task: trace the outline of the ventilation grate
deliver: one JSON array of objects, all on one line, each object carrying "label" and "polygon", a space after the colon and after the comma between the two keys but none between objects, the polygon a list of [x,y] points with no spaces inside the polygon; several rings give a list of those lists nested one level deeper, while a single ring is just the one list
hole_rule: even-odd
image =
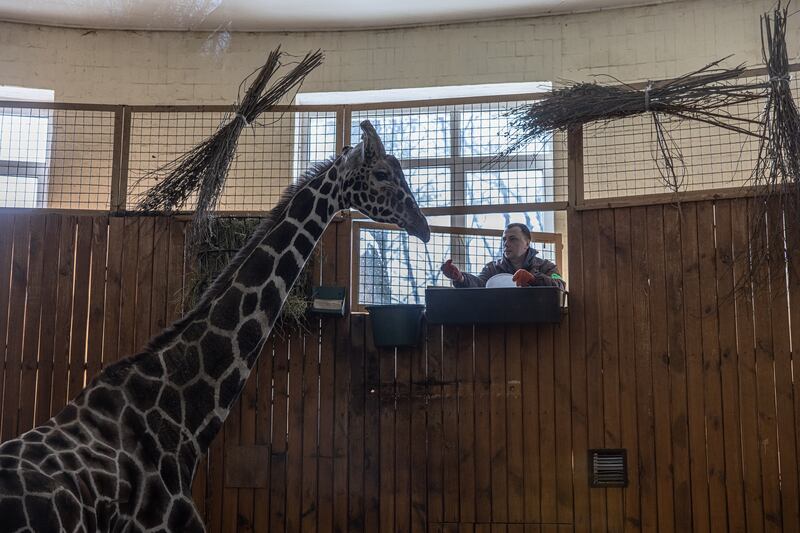
[{"label": "ventilation grate", "polygon": [[626,449],[589,449],[589,481],[590,487],[596,488],[617,487],[626,487],[628,483],[627,454]]}]

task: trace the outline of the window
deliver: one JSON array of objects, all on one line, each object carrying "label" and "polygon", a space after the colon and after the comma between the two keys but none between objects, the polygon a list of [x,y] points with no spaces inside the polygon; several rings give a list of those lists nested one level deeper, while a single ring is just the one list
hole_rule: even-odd
[{"label": "window", "polygon": [[[46,191],[50,130],[50,110],[4,106],[0,105],[0,207],[15,207],[30,208],[42,206]],[[0,86],[0,100],[54,101],[54,91],[19,87]]]},{"label": "window", "polygon": [[[535,232],[554,233],[555,225],[553,211],[520,210],[524,206],[566,200],[566,188],[555,187],[560,177],[566,185],[565,166],[556,164],[553,138],[536,140],[510,156],[501,157],[510,121],[509,111],[524,102],[513,94],[529,94],[549,88],[549,84],[536,83],[341,93],[298,94],[297,104],[358,104],[350,113],[350,127],[346,142],[354,146],[361,138],[360,122],[368,118],[380,135],[387,150],[398,158],[420,206],[435,209],[436,215],[429,216],[429,224],[480,230],[489,228],[501,231],[510,222],[524,222]],[[445,284],[437,268],[444,259],[451,257],[466,271],[478,272],[488,260],[501,256],[499,232],[473,234],[440,232],[426,245],[398,231],[378,226],[358,225],[359,257],[359,304],[423,303],[425,285]],[[322,119],[310,119],[298,125],[296,143],[297,163],[313,152],[313,145],[322,146],[314,131],[335,129],[335,116]],[[450,98],[488,95],[493,97],[468,103],[426,102],[432,98]],[[537,243],[537,248],[548,258],[556,252],[553,243]],[[470,214],[447,214],[453,207],[474,208]],[[335,146],[330,140],[320,152],[330,154]],[[506,101],[498,101],[497,94],[508,94]],[[410,100],[409,107],[396,103]],[[394,103],[382,106],[381,101]]]}]

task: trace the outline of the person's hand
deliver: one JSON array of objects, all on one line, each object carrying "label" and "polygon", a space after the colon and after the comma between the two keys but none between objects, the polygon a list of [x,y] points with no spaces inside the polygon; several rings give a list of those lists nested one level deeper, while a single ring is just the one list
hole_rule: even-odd
[{"label": "person's hand", "polygon": [[518,287],[526,287],[532,284],[535,278],[535,275],[524,269],[519,269],[513,275],[512,279]]},{"label": "person's hand", "polygon": [[463,280],[463,275],[456,266],[452,264],[452,259],[449,259],[443,263],[441,267],[441,270],[446,277],[454,281],[459,282]]}]

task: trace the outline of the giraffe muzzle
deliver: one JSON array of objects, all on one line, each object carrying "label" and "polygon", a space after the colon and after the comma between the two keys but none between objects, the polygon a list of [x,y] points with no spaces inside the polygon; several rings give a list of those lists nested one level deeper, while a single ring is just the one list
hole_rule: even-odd
[{"label": "giraffe muzzle", "polygon": [[424,244],[430,241],[430,229],[426,219],[423,215],[420,214],[420,218],[406,226],[406,230],[409,235],[420,239]]}]

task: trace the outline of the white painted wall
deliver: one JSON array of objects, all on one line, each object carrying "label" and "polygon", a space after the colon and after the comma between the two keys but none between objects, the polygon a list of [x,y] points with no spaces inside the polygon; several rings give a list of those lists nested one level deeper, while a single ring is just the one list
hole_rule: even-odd
[{"label": "white painted wall", "polygon": [[[326,62],[303,86],[308,91],[338,91],[484,83],[553,80],[585,80],[596,74],[610,74],[624,80],[658,79],[679,74],[733,53],[731,64],[743,62],[753,65],[760,63],[759,15],[773,6],[773,0],[686,0],[657,6],[620,9],[586,14],[388,30],[299,33],[207,33],[92,31],[0,23],[0,84],[55,89],[56,101],[106,103],[151,104],[191,103],[228,104],[235,98],[239,81],[263,62],[267,52],[280,43],[286,51],[299,54],[318,47],[326,52]],[[800,18],[791,17],[788,44],[793,57],[798,57]]]}]

